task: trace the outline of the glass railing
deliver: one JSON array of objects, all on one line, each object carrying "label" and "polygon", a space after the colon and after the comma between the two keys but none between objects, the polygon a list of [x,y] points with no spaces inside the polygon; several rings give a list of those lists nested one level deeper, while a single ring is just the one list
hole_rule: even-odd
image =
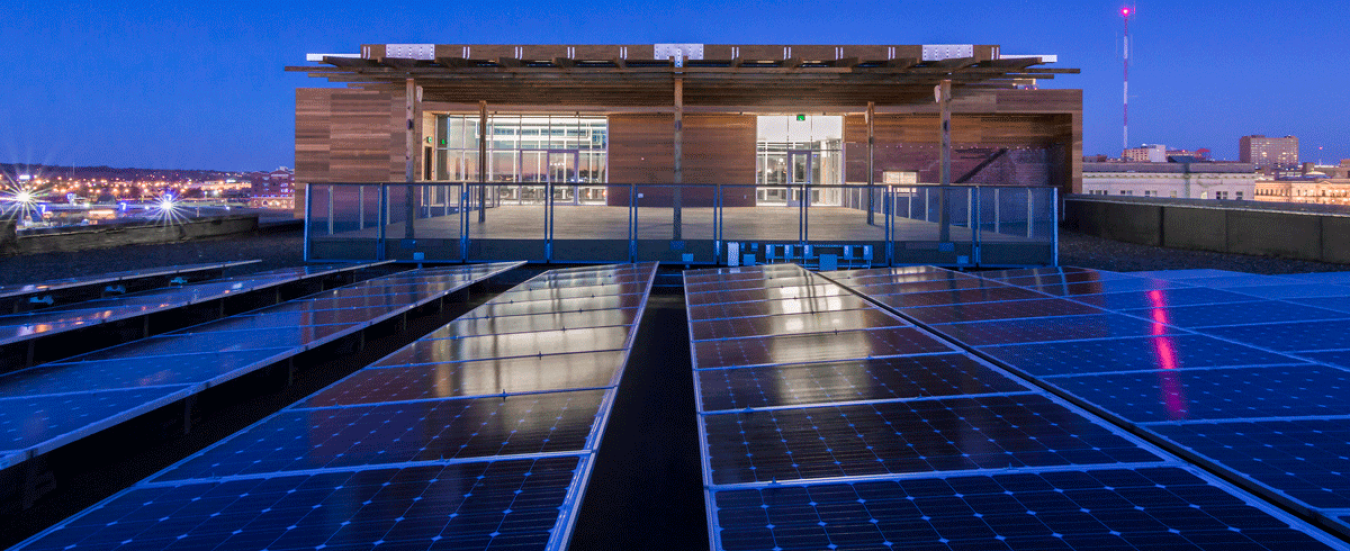
[{"label": "glass railing", "polygon": [[959,266],[1019,266],[1056,264],[1058,195],[1056,188],[973,185],[835,185],[831,186],[714,184],[589,184],[420,182],[408,183],[310,183],[306,197],[306,258],[313,261],[378,260],[461,262],[512,260],[558,263],[635,262],[654,260],[685,265],[742,265],[748,263],[797,262],[811,267],[840,268],[916,264]]}]

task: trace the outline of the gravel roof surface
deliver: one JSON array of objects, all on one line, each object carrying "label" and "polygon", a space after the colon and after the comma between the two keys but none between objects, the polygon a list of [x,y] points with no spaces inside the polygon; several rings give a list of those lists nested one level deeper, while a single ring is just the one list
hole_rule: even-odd
[{"label": "gravel roof surface", "polygon": [[[226,237],[160,245],[134,245],[102,250],[0,257],[0,285],[37,282],[80,275],[184,264],[259,259],[260,263],[237,269],[250,272],[303,264],[303,233],[299,231],[282,232]],[[1261,274],[1275,274],[1326,271],[1350,271],[1350,265],[1292,260],[1269,257],[1171,249],[1118,242],[1069,231],[1061,230],[1060,261],[1062,265],[1121,271],[1211,268]]]},{"label": "gravel roof surface", "polygon": [[1279,274],[1332,271],[1350,271],[1350,265],[1286,259],[1272,257],[1174,249],[1121,242],[1060,229],[1060,265],[1116,271],[1137,271],[1195,269],[1217,269],[1260,274]]}]

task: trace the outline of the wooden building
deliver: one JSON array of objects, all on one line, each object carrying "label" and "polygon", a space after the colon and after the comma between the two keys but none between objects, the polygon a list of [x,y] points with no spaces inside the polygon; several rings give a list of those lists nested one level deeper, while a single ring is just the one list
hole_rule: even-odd
[{"label": "wooden building", "polygon": [[[577,151],[570,178],[590,183],[678,183],[769,184],[784,180],[787,151],[815,150],[815,183],[941,182],[941,106],[934,100],[934,86],[951,81],[952,183],[1057,186],[1064,192],[1081,191],[1081,90],[1037,89],[1036,81],[1077,70],[1043,68],[1051,56],[1010,56],[991,45],[435,45],[363,45],[359,55],[311,55],[321,65],[287,68],[350,85],[346,88],[309,88],[297,90],[296,130],[297,196],[302,198],[305,183],[426,180],[532,182],[539,176],[535,161],[550,164],[547,151]],[[524,135],[543,125],[592,139],[584,148],[567,141],[528,141]],[[610,186],[605,202],[626,203],[626,187]],[[780,199],[768,190],[742,201]],[[492,127],[490,140],[477,140],[478,127]],[[468,140],[449,132],[467,128]],[[701,197],[684,197],[693,207]],[[496,138],[510,135],[517,145]]]}]

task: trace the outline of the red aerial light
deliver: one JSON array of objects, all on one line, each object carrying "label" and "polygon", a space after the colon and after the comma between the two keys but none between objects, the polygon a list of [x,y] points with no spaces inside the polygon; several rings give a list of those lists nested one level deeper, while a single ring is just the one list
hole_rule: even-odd
[{"label": "red aerial light", "polygon": [[1128,17],[1130,13],[1130,9],[1128,8],[1122,8],[1121,12],[1123,16]]}]

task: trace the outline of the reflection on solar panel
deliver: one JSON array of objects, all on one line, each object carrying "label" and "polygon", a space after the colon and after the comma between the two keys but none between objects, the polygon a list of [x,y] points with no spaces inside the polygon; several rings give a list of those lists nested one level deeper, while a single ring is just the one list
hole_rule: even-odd
[{"label": "reflection on solar panel", "polygon": [[[713,549],[1039,549],[1191,547],[1272,549],[1333,547],[1330,536],[1185,464],[966,353],[955,352],[921,330],[896,324],[868,302],[846,311],[805,302],[802,314],[722,318],[705,315],[701,293],[718,293],[715,276],[731,269],[686,272],[688,303],[703,451],[704,478]],[[934,268],[893,268],[839,273],[859,291],[883,290],[897,304],[948,304],[898,309],[955,324],[937,326],[983,342],[1004,343],[1075,339],[1114,337],[1119,333],[1156,336],[1154,322],[1053,299],[1031,290],[967,283],[980,280]],[[1054,276],[1044,271],[1007,273],[1008,278]],[[846,332],[816,320],[851,320]],[[828,280],[799,273],[817,288]],[[742,287],[749,280],[743,270],[731,281]],[[1060,274],[1089,280],[1092,273]],[[1037,312],[1061,317],[1035,318]],[[966,305],[963,300],[993,300]]]},{"label": "reflection on solar panel", "polygon": [[[656,264],[550,271],[523,284],[524,289],[540,289],[538,282],[550,281],[558,296],[601,296],[614,278],[635,281],[637,305],[585,310],[585,315],[571,315],[574,298],[544,299],[532,291],[502,293],[462,319],[206,449],[24,543],[23,549],[88,548],[131,541],[144,548],[182,547],[293,549],[357,548],[484,549],[560,549],[567,545],[609,412],[656,273]],[[526,293],[537,315],[528,317],[550,329],[528,333],[490,317],[490,312]],[[559,320],[594,319],[611,322],[586,328],[552,329]]]},{"label": "reflection on solar panel", "polygon": [[[149,290],[56,306],[18,314],[0,316],[0,359],[9,371],[39,363],[57,360],[94,349],[100,343],[124,341],[202,321],[204,316],[219,316],[235,308],[227,305],[238,304],[254,307],[278,300],[283,289],[314,286],[322,278],[372,267],[368,264],[335,266],[288,268]],[[242,303],[226,301],[248,300]]]},{"label": "reflection on solar panel", "polygon": [[[1350,351],[1350,315],[1328,307],[1350,290],[1337,284],[1350,280],[1340,276],[1274,277],[1208,270],[1127,274],[1078,269],[1040,269],[976,275],[1062,298],[1000,302],[1008,310],[1036,301],[1036,312],[996,321],[968,322],[972,305],[958,304],[896,311],[913,316],[928,328],[974,348],[1055,389],[1058,394],[1095,409],[1176,452],[1222,470],[1258,494],[1298,510],[1346,535],[1345,511],[1350,502],[1350,440],[1350,364]],[[1089,306],[1113,312],[1088,316],[1065,316],[1062,311]]]},{"label": "reflection on solar panel", "polygon": [[[517,267],[522,263],[502,263],[497,265],[423,270],[410,274],[396,274],[401,278],[416,278],[419,272],[431,278],[450,277],[459,281],[438,290],[387,302],[387,307],[362,310],[365,316],[344,324],[307,324],[304,306],[313,306],[319,299],[301,299],[252,312],[242,327],[234,316],[160,336],[77,356],[58,363],[46,364],[0,377],[0,423],[25,429],[12,431],[15,439],[0,446],[21,454],[25,460],[132,419],[170,403],[282,361],[304,351],[354,333],[501,272]],[[367,288],[380,288],[383,278],[376,278],[321,294],[364,293]],[[79,396],[101,397],[81,408],[61,405]]]},{"label": "reflection on solar panel", "polygon": [[115,272],[29,284],[0,286],[0,313],[18,312],[45,305],[52,306],[72,300],[79,300],[111,294],[125,293],[129,290],[147,289],[179,282],[192,281],[218,274],[230,268],[257,263],[258,259],[245,261],[183,265],[119,272]]}]

